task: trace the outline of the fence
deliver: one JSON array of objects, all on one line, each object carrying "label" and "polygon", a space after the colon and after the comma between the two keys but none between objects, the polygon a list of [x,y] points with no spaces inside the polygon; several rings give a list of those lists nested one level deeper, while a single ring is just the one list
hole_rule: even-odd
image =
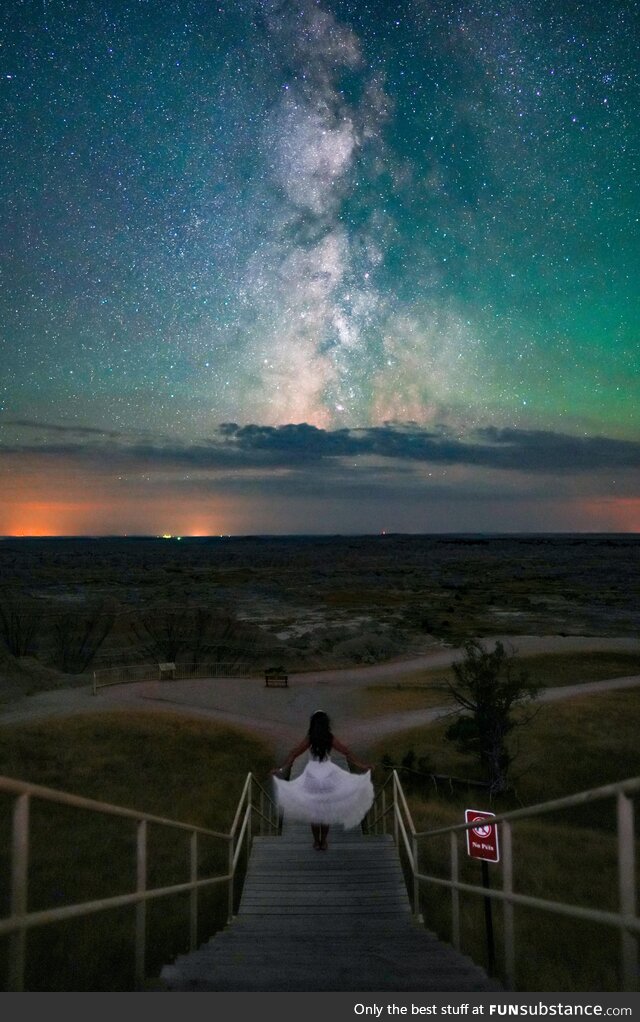
[{"label": "fence", "polygon": [[[215,662],[211,663],[188,664],[176,663],[171,675],[174,680],[182,680],[227,677],[243,677],[258,676],[260,672],[256,667],[248,663],[230,662],[225,663]],[[152,663],[97,669],[93,673],[93,695],[97,694],[99,688],[139,681],[160,680],[162,672],[160,663]]]},{"label": "fence", "polygon": [[[620,969],[624,991],[638,990],[638,938],[640,927],[636,904],[635,838],[633,797],[640,791],[640,777],[586,791],[575,795],[498,815],[491,822],[499,827],[502,862],[502,890],[460,882],[458,836],[475,827],[477,823],[462,824],[420,832],[416,831],[398,775],[395,769],[377,794],[366,825],[369,832],[387,833],[391,817],[396,846],[404,848],[411,878],[410,891],[415,917],[419,916],[419,897],[421,884],[435,884],[450,889],[452,942],[457,951],[461,951],[460,908],[460,892],[467,893],[503,902],[505,980],[509,989],[514,989],[516,969],[514,907],[518,905],[547,911],[579,920],[591,921],[618,929],[620,938]],[[608,798],[616,799],[618,894],[619,912],[610,912],[516,893],[513,887],[512,823],[519,820],[536,818],[544,814],[596,802]],[[420,842],[445,834],[450,834],[450,880],[421,873],[419,869]]]},{"label": "fence", "polygon": [[[243,844],[248,851],[252,838],[253,814],[259,818],[261,833],[277,833],[279,828],[277,809],[269,795],[250,772],[245,781],[230,831],[222,833],[4,777],[0,777],[0,791],[14,797],[12,821],[10,915],[0,920],[0,936],[10,935],[8,991],[23,991],[24,985],[28,931],[34,928],[123,906],[134,906],[136,914],[134,952],[136,989],[143,989],[145,979],[146,905],[151,900],[189,892],[189,950],[195,950],[197,945],[198,893],[203,888],[221,884],[228,884],[228,919],[233,915],[235,879]],[[126,894],[34,912],[28,912],[30,807],[33,799],[119,817],[136,822],[136,890]],[[153,824],[180,830],[189,835],[189,882],[157,888],[147,888],[147,826]],[[198,841],[204,836],[225,841],[228,847],[227,873],[220,875],[198,878]]]}]

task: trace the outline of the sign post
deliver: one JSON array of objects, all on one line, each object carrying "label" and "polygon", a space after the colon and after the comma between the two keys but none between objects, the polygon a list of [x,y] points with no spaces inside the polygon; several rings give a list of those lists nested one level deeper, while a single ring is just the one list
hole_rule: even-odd
[{"label": "sign post", "polygon": [[[465,814],[465,823],[472,823],[477,821],[478,825],[466,830],[467,850],[470,857],[481,860],[482,883],[485,890],[490,890],[490,883],[489,872],[487,862],[499,862],[499,847],[497,826],[489,822],[496,814],[480,810],[466,809]],[[485,895],[484,902],[486,938],[487,942],[488,972],[493,975],[495,971],[495,952],[493,928],[491,898]]]}]

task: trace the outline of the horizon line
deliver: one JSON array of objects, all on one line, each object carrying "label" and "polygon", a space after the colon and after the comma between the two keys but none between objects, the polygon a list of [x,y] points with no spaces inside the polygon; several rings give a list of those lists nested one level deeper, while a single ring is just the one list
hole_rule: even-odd
[{"label": "horizon line", "polygon": [[640,532],[636,530],[616,531],[572,530],[522,530],[466,531],[452,530],[432,532],[382,530],[378,532],[324,532],[320,533],[306,532],[273,533],[199,534],[111,533],[45,534],[0,534],[0,541],[9,540],[61,540],[84,539],[99,540],[110,539],[176,540],[180,541],[214,539],[274,539],[297,538],[384,538],[392,536],[423,537],[444,537],[448,536],[469,537],[559,536],[640,536]]}]

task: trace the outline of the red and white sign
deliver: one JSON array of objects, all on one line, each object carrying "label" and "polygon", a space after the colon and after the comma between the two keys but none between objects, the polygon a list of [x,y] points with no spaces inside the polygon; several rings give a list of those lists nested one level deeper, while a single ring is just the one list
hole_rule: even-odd
[{"label": "red and white sign", "polygon": [[468,856],[493,862],[499,862],[499,847],[497,826],[489,822],[496,814],[480,810],[466,809],[465,814],[465,823],[471,823],[477,820],[478,826],[466,830],[467,844]]}]

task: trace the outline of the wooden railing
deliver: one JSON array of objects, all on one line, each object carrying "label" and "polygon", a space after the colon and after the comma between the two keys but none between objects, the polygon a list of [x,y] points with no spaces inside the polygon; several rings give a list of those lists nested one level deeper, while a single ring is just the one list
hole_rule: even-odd
[{"label": "wooden railing", "polygon": [[[196,950],[198,922],[198,892],[204,888],[222,884],[228,884],[228,920],[233,916],[235,881],[243,845],[248,850],[251,843],[254,815],[259,823],[260,833],[279,833],[278,810],[268,794],[250,772],[246,778],[230,831],[223,833],[4,777],[0,777],[0,792],[13,796],[10,915],[0,920],[0,936],[10,936],[8,991],[23,991],[24,985],[28,931],[44,925],[124,906],[134,906],[136,914],[135,943],[135,986],[142,990],[145,981],[146,907],[149,901],[187,892],[190,896],[189,919],[189,950]],[[136,823],[136,890],[125,894],[33,912],[28,912],[30,808],[34,799],[130,820]],[[190,877],[188,882],[153,888],[147,888],[147,828],[150,823],[176,829],[189,834],[189,857]],[[223,875],[198,877],[198,843],[204,837],[222,840],[228,845],[227,870]]]},{"label": "wooden railing", "polygon": [[[378,792],[366,822],[368,833],[388,833],[392,829],[397,847],[404,848],[410,879],[410,893],[415,917],[419,917],[419,897],[421,884],[432,884],[451,889],[451,940],[456,950],[461,950],[460,892],[493,899],[503,904],[505,980],[509,989],[515,989],[516,959],[514,907],[519,906],[543,910],[580,920],[591,921],[618,929],[620,938],[620,968],[623,991],[638,990],[638,940],[640,933],[640,920],[637,913],[634,817],[633,797],[640,791],[640,777],[590,790],[571,796],[498,815],[491,821],[499,827],[502,870],[502,888],[492,889],[459,881],[458,836],[478,825],[476,821],[417,833],[398,775],[394,769]],[[616,799],[618,896],[619,911],[612,912],[516,893],[513,888],[512,823],[516,821],[535,818],[548,813],[593,803],[608,798]],[[450,834],[449,870],[451,879],[424,874],[419,869],[419,850],[422,842],[444,834]]]}]

